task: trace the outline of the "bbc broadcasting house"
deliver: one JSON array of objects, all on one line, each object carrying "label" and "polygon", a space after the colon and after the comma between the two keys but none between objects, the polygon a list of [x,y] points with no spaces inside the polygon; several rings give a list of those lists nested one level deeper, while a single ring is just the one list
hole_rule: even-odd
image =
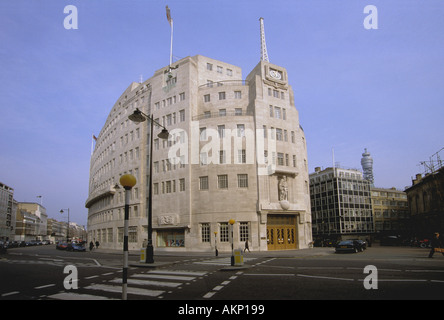
[{"label": "bbc broadcasting house", "polygon": [[138,183],[131,189],[129,225],[129,250],[139,250],[146,246],[148,225],[150,130],[151,120],[137,124],[127,118],[137,109],[165,127],[169,133],[167,141],[157,137],[163,127],[154,124],[152,160],[153,165],[152,234],[154,251],[179,251],[212,252],[217,247],[218,251],[231,251],[231,229],[235,249],[244,247],[247,240],[251,251],[283,250],[308,248],[312,241],[312,231],[306,141],[299,119],[286,69],[262,59],[244,80],[240,67],[198,55],[185,58],[156,71],[152,77],[142,83],[133,83],[125,90],[112,108],[95,144],[90,167],[89,195],[85,205],[88,209],[88,240],[99,241],[101,248],[122,249],[124,222],[124,189],[119,184],[120,175],[133,174]]}]

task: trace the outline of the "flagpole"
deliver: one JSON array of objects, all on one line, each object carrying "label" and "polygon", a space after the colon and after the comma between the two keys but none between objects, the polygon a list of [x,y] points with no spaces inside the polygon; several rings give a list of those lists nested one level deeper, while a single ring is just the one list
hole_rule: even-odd
[{"label": "flagpole", "polygon": [[171,35],[170,50],[170,65],[169,65],[171,69],[172,61],[173,43],[173,21],[171,18]]},{"label": "flagpole", "polygon": [[171,27],[171,34],[170,51],[170,58],[169,69],[171,70],[172,63],[172,59],[173,41],[173,20],[171,17],[171,13],[169,8],[167,4],[166,9],[166,13],[167,19]]}]

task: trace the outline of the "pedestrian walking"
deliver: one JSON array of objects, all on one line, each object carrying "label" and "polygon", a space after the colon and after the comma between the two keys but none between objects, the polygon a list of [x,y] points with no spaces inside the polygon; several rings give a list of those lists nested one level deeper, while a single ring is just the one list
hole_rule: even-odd
[{"label": "pedestrian walking", "polygon": [[[441,248],[441,240],[439,236],[440,236],[438,232],[436,232],[433,237],[431,241],[431,250],[428,257],[431,258],[432,258],[435,251],[435,248]],[[443,256],[444,256],[444,252],[441,252]]]},{"label": "pedestrian walking", "polygon": [[245,253],[247,249],[250,253],[251,252],[249,248],[248,240],[246,240],[245,245],[244,251]]},{"label": "pedestrian walking", "polygon": [[95,244],[97,250],[99,247],[99,241],[96,241]]},{"label": "pedestrian walking", "polygon": [[90,240],[89,247],[89,249],[91,252],[94,247],[94,243],[91,241]]}]

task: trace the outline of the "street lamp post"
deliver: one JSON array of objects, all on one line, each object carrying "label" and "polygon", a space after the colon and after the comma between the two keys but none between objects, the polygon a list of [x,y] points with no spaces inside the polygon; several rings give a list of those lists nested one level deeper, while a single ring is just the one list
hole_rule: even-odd
[{"label": "street lamp post", "polygon": [[148,235],[146,253],[146,263],[154,263],[154,251],[152,239],[152,197],[153,193],[152,189],[153,179],[152,181],[153,172],[152,168],[153,166],[153,162],[152,158],[153,152],[153,124],[163,127],[162,131],[157,136],[162,139],[168,139],[169,133],[167,129],[156,121],[152,117],[145,114],[137,108],[132,114],[127,118],[137,124],[143,122],[148,119],[150,122],[150,142],[149,165],[149,187],[148,210],[148,227],[147,231]]},{"label": "street lamp post", "polygon": [[127,281],[128,259],[128,235],[129,205],[130,195],[132,187],[136,184],[136,179],[133,175],[127,174],[120,177],[120,184],[124,187],[125,191],[125,197],[124,220],[124,243],[123,247],[124,255],[123,271],[122,276],[122,299],[127,301]]},{"label": "street lamp post", "polygon": [[64,210],[67,210],[68,214],[68,220],[67,229],[66,242],[69,243],[69,225],[70,221],[69,214],[69,208],[65,209],[61,209],[60,212],[62,215],[64,212]]},{"label": "street lamp post", "polygon": [[229,223],[231,226],[231,247],[232,251],[231,260],[231,266],[234,266],[234,244],[233,231],[234,227],[233,226],[235,222],[235,220],[230,218]]}]

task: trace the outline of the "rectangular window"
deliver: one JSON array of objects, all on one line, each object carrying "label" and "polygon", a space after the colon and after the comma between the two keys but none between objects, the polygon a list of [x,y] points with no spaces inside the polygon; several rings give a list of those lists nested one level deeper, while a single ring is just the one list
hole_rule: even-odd
[{"label": "rectangular window", "polygon": [[186,179],[183,178],[179,179],[179,191],[185,191],[185,180]]},{"label": "rectangular window", "polygon": [[225,125],[218,125],[218,132],[219,138],[224,138],[225,136]]},{"label": "rectangular window", "polygon": [[210,224],[208,223],[205,223],[201,224],[202,242],[206,242],[209,243],[210,241]]},{"label": "rectangular window", "polygon": [[235,97],[235,99],[241,99],[242,97],[242,92],[240,91],[234,91]]},{"label": "rectangular window", "polygon": [[242,108],[235,108],[235,116],[242,116],[243,112],[242,113]]},{"label": "rectangular window", "polygon": [[224,222],[220,223],[220,242],[229,242],[229,231],[228,222]]},{"label": "rectangular window", "polygon": [[240,240],[241,242],[245,242],[245,241],[249,240],[249,233],[250,235],[249,228],[249,223],[247,222],[240,222],[239,230]]},{"label": "rectangular window", "polygon": [[281,117],[281,108],[277,107],[275,107],[275,117],[276,119],[280,119]]},{"label": "rectangular window", "polygon": [[244,137],[245,135],[245,125],[243,124],[238,124],[237,127],[237,137]]},{"label": "rectangular window", "polygon": [[225,164],[226,162],[226,154],[225,150],[220,150],[219,153],[219,164]]},{"label": "rectangular window", "polygon": [[245,164],[246,162],[246,150],[244,149],[239,149],[238,152],[238,163],[241,164],[241,163]]},{"label": "rectangular window", "polygon": [[208,176],[204,176],[199,178],[199,189],[202,190],[207,190],[209,189],[208,180]]},{"label": "rectangular window", "polygon": [[137,243],[137,227],[135,226],[130,226],[128,229],[128,242],[131,243]]},{"label": "rectangular window", "polygon": [[218,175],[218,188],[221,189],[227,189],[228,187],[228,175]]},{"label": "rectangular window", "polygon": [[238,179],[238,187],[241,188],[248,188],[248,175],[246,174],[239,174],[237,175]]},{"label": "rectangular window", "polygon": [[225,92],[220,92],[218,93],[219,97],[219,100],[225,100],[226,98]]},{"label": "rectangular window", "polygon": [[284,154],[282,153],[278,153],[277,155],[278,163],[276,164],[283,166],[284,164]]},{"label": "rectangular window", "polygon": [[210,102],[210,94],[206,94],[205,96],[204,94],[204,102]]},{"label": "rectangular window", "polygon": [[276,140],[279,141],[283,141],[283,138],[282,129],[278,128],[276,128]]},{"label": "rectangular window", "polygon": [[206,152],[202,152],[201,154],[200,152],[200,164],[203,165],[207,165],[208,163],[208,154]]},{"label": "rectangular window", "polygon": [[200,141],[205,141],[207,140],[206,131],[206,127],[202,127],[201,129],[200,127]]},{"label": "rectangular window", "polygon": [[171,181],[166,181],[166,193],[171,193],[172,191],[172,186]]},{"label": "rectangular window", "polygon": [[158,183],[154,183],[153,186],[153,193],[154,195],[158,195],[159,193],[159,185]]}]

